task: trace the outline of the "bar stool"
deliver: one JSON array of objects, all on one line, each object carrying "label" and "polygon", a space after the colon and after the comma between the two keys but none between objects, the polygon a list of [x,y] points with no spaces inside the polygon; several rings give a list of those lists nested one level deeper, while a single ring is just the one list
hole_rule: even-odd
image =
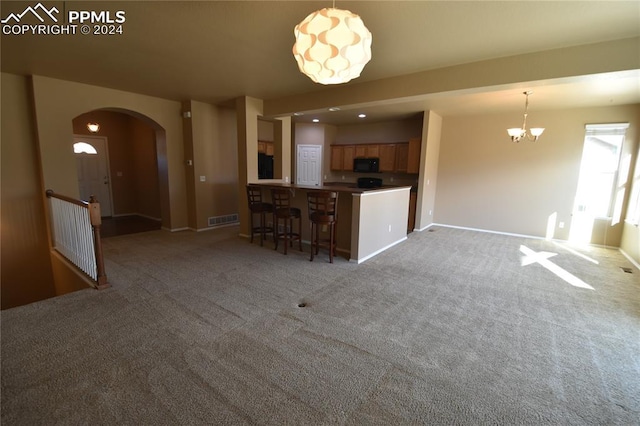
[{"label": "bar stool", "polygon": [[[335,253],[336,245],[337,204],[338,192],[326,191],[309,191],[307,195],[309,217],[311,229],[311,251],[310,262],[314,259],[314,249],[317,256],[320,247],[328,248],[330,263],[333,263],[333,257]],[[320,235],[319,228],[324,225],[328,225],[329,238],[325,239],[320,239]]]},{"label": "bar stool", "polygon": [[[275,249],[278,250],[278,241],[284,238],[284,254],[287,255],[287,245],[293,246],[293,241],[298,239],[300,251],[302,251],[301,230],[301,210],[295,207],[291,207],[290,202],[290,190],[283,188],[271,188],[272,201],[274,206],[273,213],[274,220],[273,221],[274,227]],[[293,223],[294,219],[298,219],[298,231],[296,234],[293,229]],[[283,220],[283,229],[281,233],[279,228],[280,220]]]},{"label": "bar stool", "polygon": [[[266,225],[266,213],[273,213],[273,205],[262,201],[262,191],[260,187],[252,185],[247,185],[247,190],[248,204],[250,211],[250,221],[251,233],[250,242],[253,243],[254,233],[260,233],[260,245],[263,246],[263,242],[265,238],[265,234],[269,233],[274,234],[274,238],[275,240],[274,228]],[[255,213],[260,215],[260,222],[259,226],[254,226],[253,218]]]}]

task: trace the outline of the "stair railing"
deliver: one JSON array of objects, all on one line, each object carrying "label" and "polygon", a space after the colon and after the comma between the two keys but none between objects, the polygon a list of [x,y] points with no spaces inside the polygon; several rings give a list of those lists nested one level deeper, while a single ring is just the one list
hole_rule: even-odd
[{"label": "stair railing", "polygon": [[110,287],[107,281],[104,264],[100,232],[101,223],[100,204],[92,195],[89,202],[78,200],[47,190],[46,194],[50,202],[53,248],[93,280],[97,289],[102,289]]}]

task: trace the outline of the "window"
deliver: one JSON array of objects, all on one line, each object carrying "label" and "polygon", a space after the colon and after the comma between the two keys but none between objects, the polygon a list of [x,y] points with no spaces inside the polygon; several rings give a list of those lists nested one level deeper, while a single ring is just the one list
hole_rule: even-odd
[{"label": "window", "polygon": [[620,219],[622,203],[624,196],[624,185],[626,181],[626,172],[619,177],[622,146],[628,123],[622,124],[607,124],[587,125],[576,198],[575,211],[595,218],[612,218],[612,224],[617,223]]},{"label": "window", "polygon": [[97,154],[97,150],[90,144],[85,142],[78,142],[73,145],[74,151],[74,153],[78,154],[80,153],[93,154]]}]

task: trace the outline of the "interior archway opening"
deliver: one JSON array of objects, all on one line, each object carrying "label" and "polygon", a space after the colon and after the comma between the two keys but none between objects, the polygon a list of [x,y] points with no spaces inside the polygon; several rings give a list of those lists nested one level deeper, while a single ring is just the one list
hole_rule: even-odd
[{"label": "interior archway opening", "polygon": [[[159,229],[163,226],[169,227],[170,219],[168,205],[168,174],[166,156],[166,141],[165,130],[153,120],[134,111],[106,108],[83,113],[72,120],[74,137],[73,141],[77,167],[80,198],[84,200],[91,195],[96,196],[101,205],[101,212],[104,219],[102,231],[104,237],[136,232]],[[97,151],[97,155],[87,153],[89,146]],[[88,124],[99,125],[98,130]]]}]

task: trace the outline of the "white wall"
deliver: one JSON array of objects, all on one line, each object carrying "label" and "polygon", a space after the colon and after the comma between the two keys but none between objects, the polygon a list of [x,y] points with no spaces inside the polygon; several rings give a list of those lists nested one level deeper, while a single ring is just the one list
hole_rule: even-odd
[{"label": "white wall", "polygon": [[405,240],[407,233],[409,198],[410,188],[380,191],[372,191],[353,195],[352,202],[351,247],[350,259],[360,263],[388,248]]}]

